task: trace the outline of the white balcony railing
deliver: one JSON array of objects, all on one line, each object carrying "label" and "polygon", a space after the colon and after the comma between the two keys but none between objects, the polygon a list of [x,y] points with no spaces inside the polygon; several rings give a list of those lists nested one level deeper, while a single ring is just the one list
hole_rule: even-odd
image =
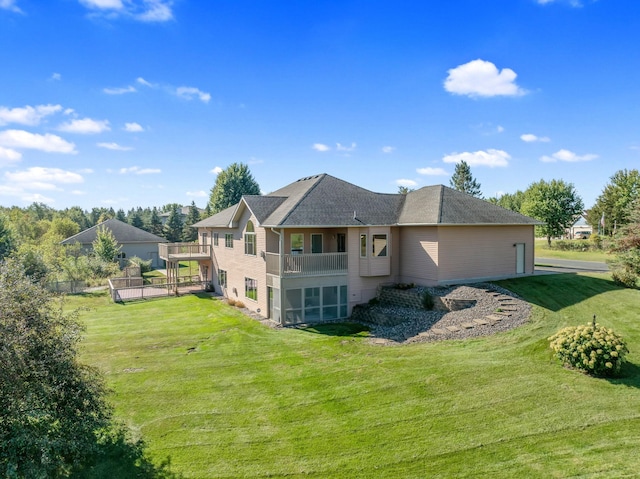
[{"label": "white balcony railing", "polygon": [[328,275],[337,274],[346,274],[347,270],[347,253],[294,254],[290,254],[280,255],[276,253],[266,253],[266,265],[267,273],[283,277]]},{"label": "white balcony railing", "polygon": [[159,243],[159,257],[165,260],[186,260],[209,259],[211,256],[211,245],[204,245],[192,243]]}]

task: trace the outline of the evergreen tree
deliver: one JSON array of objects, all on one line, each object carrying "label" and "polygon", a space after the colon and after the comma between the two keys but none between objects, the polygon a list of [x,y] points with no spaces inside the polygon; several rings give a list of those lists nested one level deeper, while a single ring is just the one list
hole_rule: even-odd
[{"label": "evergreen tree", "polygon": [[163,236],[163,226],[156,207],[153,207],[150,217],[147,231],[151,233],[159,236]]},{"label": "evergreen tree", "polygon": [[138,212],[136,211],[129,216],[129,224],[137,228],[143,228],[144,223],[143,222]]},{"label": "evergreen tree", "polygon": [[197,229],[192,227],[192,225],[200,221],[200,214],[198,209],[193,201],[192,201],[186,218],[184,223],[182,235],[182,241],[187,242],[192,242],[197,240]]},{"label": "evergreen tree", "polygon": [[613,234],[615,229],[629,223],[635,202],[640,198],[640,172],[636,169],[627,170],[618,170],[610,179],[610,182],[605,186],[601,194],[596,200],[595,205],[588,211],[587,218],[588,222],[594,227],[594,231],[597,229],[603,233]]},{"label": "evergreen tree", "polygon": [[164,226],[164,237],[170,242],[179,242],[182,236],[183,222],[180,209],[181,210],[180,206],[176,204],[172,204],[170,209],[170,213],[166,223]]},{"label": "evergreen tree", "polygon": [[214,214],[239,202],[243,195],[261,195],[260,187],[251,174],[247,165],[240,163],[233,163],[229,167],[218,174],[215,184],[211,191],[209,202],[211,209]]},{"label": "evergreen tree", "polygon": [[457,190],[479,198],[483,196],[480,189],[481,185],[472,176],[470,167],[463,159],[461,162],[456,164],[454,172],[450,180],[450,186]]},{"label": "evergreen tree", "polygon": [[127,222],[127,219],[125,213],[123,209],[118,209],[116,213],[116,217],[115,218],[123,222]]}]

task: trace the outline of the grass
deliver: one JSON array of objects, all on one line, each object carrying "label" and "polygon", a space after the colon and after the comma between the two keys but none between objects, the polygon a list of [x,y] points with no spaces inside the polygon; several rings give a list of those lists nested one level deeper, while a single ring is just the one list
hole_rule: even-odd
[{"label": "grass", "polygon": [[[269,329],[220,301],[202,294],[115,306],[100,294],[69,298],[70,306],[86,305],[93,309],[82,316],[87,328],[82,360],[103,369],[112,388],[116,413],[144,437],[156,462],[170,457],[173,469],[188,478],[272,477],[363,478],[457,477],[462,478],[490,477],[495,478],[635,477],[640,467],[637,451],[640,445],[640,292],[618,288],[604,275],[538,275],[501,283],[535,304],[532,321],[513,331],[481,339],[388,347],[369,344],[367,329],[355,324],[320,325],[305,329]],[[553,359],[546,338],[565,325],[588,322],[593,314],[626,338],[631,351],[624,377],[612,380],[596,379],[566,369]]]},{"label": "grass", "polygon": [[[554,239],[552,242],[552,248],[549,247],[546,239],[535,239],[535,253],[536,257],[573,260],[588,261],[605,262],[609,259],[611,259],[611,255],[604,251],[564,251],[553,248]],[[588,240],[572,240],[578,242],[584,242],[589,245]]]}]

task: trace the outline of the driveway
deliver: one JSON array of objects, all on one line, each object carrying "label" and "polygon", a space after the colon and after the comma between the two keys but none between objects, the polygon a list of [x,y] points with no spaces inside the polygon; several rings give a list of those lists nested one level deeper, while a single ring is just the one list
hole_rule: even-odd
[{"label": "driveway", "polygon": [[606,272],[610,270],[606,263],[602,262],[583,261],[555,259],[551,258],[535,257],[535,274],[565,273],[590,272]]}]

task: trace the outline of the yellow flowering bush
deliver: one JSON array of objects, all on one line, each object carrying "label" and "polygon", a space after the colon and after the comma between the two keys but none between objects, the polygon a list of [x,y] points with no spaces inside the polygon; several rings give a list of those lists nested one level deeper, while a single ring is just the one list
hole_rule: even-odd
[{"label": "yellow flowering bush", "polygon": [[612,330],[595,323],[590,324],[564,328],[549,338],[551,349],[555,352],[555,356],[566,365],[594,376],[610,376],[618,373],[624,361],[624,357],[629,352],[623,339]]}]

